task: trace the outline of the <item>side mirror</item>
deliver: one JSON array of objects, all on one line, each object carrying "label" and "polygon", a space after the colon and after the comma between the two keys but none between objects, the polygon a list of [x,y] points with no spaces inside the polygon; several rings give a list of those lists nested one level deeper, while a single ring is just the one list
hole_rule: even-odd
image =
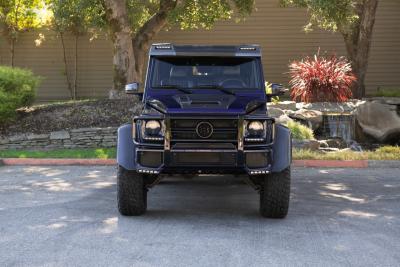
[{"label": "side mirror", "polygon": [[273,97],[277,96],[281,96],[285,94],[290,89],[285,88],[282,84],[274,83],[271,84],[272,93],[268,94],[268,96]]},{"label": "side mirror", "polygon": [[139,91],[139,83],[135,82],[133,83],[127,84],[125,87],[125,93],[128,94],[134,94],[138,95],[140,94]]}]

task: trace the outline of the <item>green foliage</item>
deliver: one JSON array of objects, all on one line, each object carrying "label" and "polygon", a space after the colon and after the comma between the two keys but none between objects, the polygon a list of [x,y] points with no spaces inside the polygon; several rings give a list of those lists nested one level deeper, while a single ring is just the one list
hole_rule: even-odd
[{"label": "green foliage", "polygon": [[287,126],[291,131],[293,139],[301,140],[310,139],[314,139],[314,134],[312,130],[312,129],[309,128],[298,122],[292,121],[290,121]]},{"label": "green foliage", "polygon": [[95,27],[104,26],[102,18],[104,12],[98,0],[48,0],[49,8],[53,14],[52,19],[52,25],[54,29],[58,32],[70,32],[78,36],[86,33]]},{"label": "green foliage", "polygon": [[[177,25],[183,30],[200,28],[209,29],[219,20],[223,20],[230,19],[236,11],[239,19],[251,13],[254,7],[255,0],[236,0],[232,1],[224,0],[184,0],[178,2],[177,6],[168,14],[169,26]],[[130,22],[132,26],[132,32],[135,33],[157,12],[160,5],[160,0],[127,0],[127,6]],[[97,0],[99,3],[103,0]]]},{"label": "green foliage", "polygon": [[238,17],[241,18],[251,13],[254,6],[254,0],[237,0],[233,1],[217,0],[201,0],[195,1],[185,0],[170,14],[170,20],[171,24],[178,25],[182,30],[203,28],[206,29],[211,29],[218,20],[224,20],[231,19],[235,11],[237,11]]},{"label": "green foliage", "polygon": [[358,0],[280,0],[281,4],[286,7],[290,6],[295,7],[307,8],[310,16],[309,24],[305,28],[307,31],[312,29],[314,25],[315,26],[327,30],[335,31],[339,30],[343,30],[347,28],[358,20],[357,9],[356,11],[357,6],[362,1]]},{"label": "green foliage", "polygon": [[396,89],[381,89],[372,95],[372,96],[381,97],[400,97],[400,88]]},{"label": "green foliage", "polygon": [[16,117],[16,109],[23,107],[28,106],[32,104],[35,98],[35,92],[40,80],[40,78],[32,74],[32,72],[28,70],[23,70],[23,69],[0,66],[0,122],[1,124],[9,121]]},{"label": "green foliage", "polygon": [[38,11],[44,7],[44,1],[42,0],[0,0],[0,26],[2,26],[4,34],[8,34],[10,38],[16,39],[19,32],[25,31],[36,28],[40,27],[44,22],[41,18]]}]

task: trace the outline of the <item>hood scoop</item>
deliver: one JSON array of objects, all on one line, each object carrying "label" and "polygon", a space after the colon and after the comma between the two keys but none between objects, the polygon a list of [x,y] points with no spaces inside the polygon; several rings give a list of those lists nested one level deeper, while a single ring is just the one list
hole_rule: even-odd
[{"label": "hood scoop", "polygon": [[172,98],[180,105],[182,109],[189,108],[211,108],[224,109],[228,109],[230,105],[234,102],[236,96],[220,95],[203,95],[197,94],[199,95],[192,94],[194,95],[176,95]]}]

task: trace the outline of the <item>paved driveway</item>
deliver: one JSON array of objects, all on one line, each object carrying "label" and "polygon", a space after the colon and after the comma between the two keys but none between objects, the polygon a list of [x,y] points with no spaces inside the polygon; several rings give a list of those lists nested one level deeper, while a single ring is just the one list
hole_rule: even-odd
[{"label": "paved driveway", "polygon": [[232,266],[307,265],[318,266],[343,265],[366,266],[400,266],[400,169],[295,169],[293,173],[292,201],[289,216],[284,220],[269,220],[258,217],[258,195],[249,187],[233,177],[201,177],[196,180],[168,179],[149,193],[149,212],[143,217],[130,218],[119,216],[116,209],[115,169],[111,167],[0,167],[0,266],[18,266],[22,265],[43,266],[65,266],[87,265],[96,266]]}]

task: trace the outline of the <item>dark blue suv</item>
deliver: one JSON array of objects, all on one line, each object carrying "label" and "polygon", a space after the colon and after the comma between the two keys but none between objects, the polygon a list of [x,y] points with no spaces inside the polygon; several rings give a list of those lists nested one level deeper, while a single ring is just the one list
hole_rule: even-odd
[{"label": "dark blue suv", "polygon": [[126,93],[141,95],[144,107],[140,115],[134,118],[134,122],[120,127],[118,133],[118,205],[120,213],[127,216],[144,214],[147,207],[147,191],[167,175],[178,174],[190,175],[201,174],[229,174],[242,175],[260,194],[260,212],[262,216],[272,218],[284,218],[288,213],[290,190],[291,137],[289,129],[281,125],[276,124],[273,118],[269,117],[266,104],[272,97],[283,93],[283,87],[274,83],[272,93],[266,93],[259,45],[223,46],[195,46],[187,45],[155,44],[151,46],[147,76],[143,93],[138,93],[139,83],[134,83],[126,85]]}]

